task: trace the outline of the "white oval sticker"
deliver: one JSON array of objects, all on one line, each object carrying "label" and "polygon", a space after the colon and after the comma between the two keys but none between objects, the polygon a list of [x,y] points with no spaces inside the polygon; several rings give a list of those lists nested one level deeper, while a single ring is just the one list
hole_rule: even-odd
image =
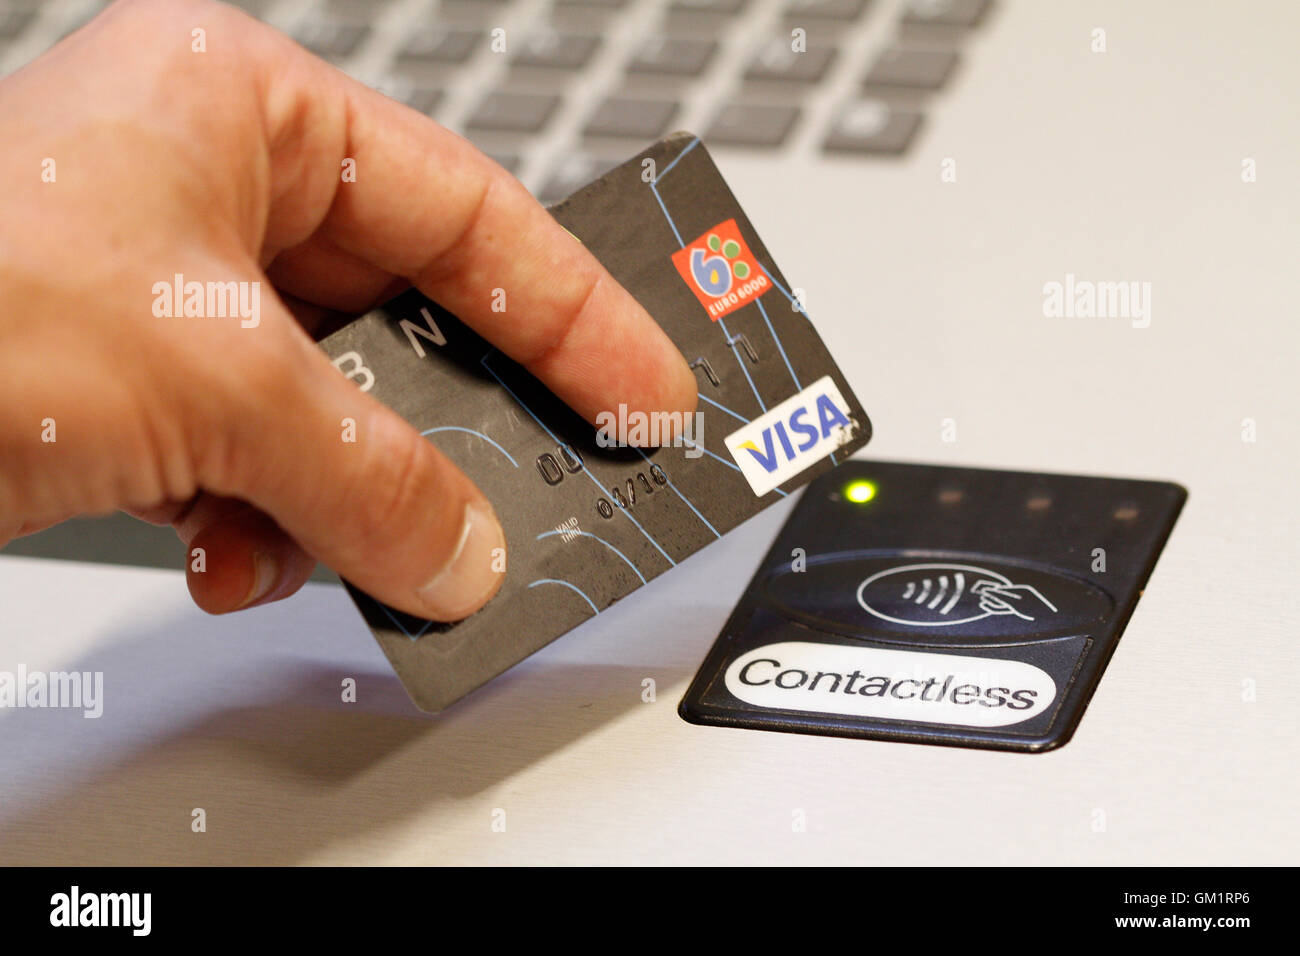
[{"label": "white oval sticker", "polygon": [[1056,697],[1056,684],[1045,671],[1028,663],[1001,659],[805,642],[782,642],[753,649],[730,663],[725,678],[727,689],[740,700],[765,708],[873,717],[896,720],[984,727],[1004,726],[1024,721],[1045,711]]}]

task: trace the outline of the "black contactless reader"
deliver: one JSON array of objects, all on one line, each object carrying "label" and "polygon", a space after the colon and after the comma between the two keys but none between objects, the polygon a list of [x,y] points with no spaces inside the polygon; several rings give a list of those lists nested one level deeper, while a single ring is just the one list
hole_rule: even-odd
[{"label": "black contactless reader", "polygon": [[1187,495],[1172,483],[859,461],[855,459],[811,483],[756,573],[681,703],[681,714],[689,722],[780,731],[1028,751],[1050,750],[1069,741],[1118,642]]}]

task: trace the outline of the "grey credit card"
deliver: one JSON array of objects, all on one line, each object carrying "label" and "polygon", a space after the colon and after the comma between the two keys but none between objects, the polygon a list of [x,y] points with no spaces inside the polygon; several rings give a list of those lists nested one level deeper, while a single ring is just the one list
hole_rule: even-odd
[{"label": "grey credit card", "polygon": [[509,564],[501,591],[483,610],[457,623],[432,623],[389,608],[349,585],[350,592],[413,701],[425,711],[440,710],[630,593],[862,447],[871,436],[869,419],[698,138],[676,133],[550,209],[555,218],[592,252],[664,328],[696,372],[700,399],[693,445],[642,449],[601,446],[594,426],[579,418],[533,377],[440,307],[413,289],[350,324],[320,343],[339,369],[435,442],[489,497],[506,533]]}]

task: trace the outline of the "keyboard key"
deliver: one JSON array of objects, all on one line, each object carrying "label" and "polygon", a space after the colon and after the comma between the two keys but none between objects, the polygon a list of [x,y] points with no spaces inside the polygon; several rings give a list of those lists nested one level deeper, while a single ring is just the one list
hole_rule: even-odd
[{"label": "keyboard key", "polygon": [[787,0],[784,10],[785,18],[796,19],[803,17],[843,21],[851,21],[857,19],[865,8],[867,0]]},{"label": "keyboard key", "polygon": [[617,136],[647,140],[657,139],[665,130],[678,108],[677,102],[616,96],[605,100],[590,117],[584,129],[584,133],[595,136]]},{"label": "keyboard key", "polygon": [[250,15],[259,18],[264,15],[272,0],[226,0],[224,1],[239,8]]},{"label": "keyboard key", "polygon": [[923,23],[959,27],[972,27],[982,18],[989,5],[989,0],[912,0],[903,17],[904,23]]},{"label": "keyboard key", "polygon": [[500,152],[491,150],[485,150],[487,155],[510,173],[516,174],[521,164],[521,158],[518,154]]},{"label": "keyboard key", "polygon": [[301,23],[293,36],[304,47],[320,56],[330,58],[343,58],[352,54],[369,34],[369,25],[330,18],[312,18]]},{"label": "keyboard key", "polygon": [[848,104],[839,111],[823,144],[825,151],[888,154],[897,154],[906,149],[920,124],[921,115],[912,111],[896,110],[879,100],[858,100]]},{"label": "keyboard key", "polygon": [[476,25],[491,28],[500,27],[508,11],[507,0],[439,0],[434,18],[439,23],[450,24]]},{"label": "keyboard key", "polygon": [[762,105],[734,103],[725,105],[715,119],[705,137],[709,144],[734,145],[761,148],[773,148],[779,146],[789,134],[798,118],[799,111],[795,106],[779,105]]},{"label": "keyboard key", "polygon": [[9,6],[0,2],[0,38],[11,39],[20,35],[30,24],[35,18],[35,12],[30,9]]},{"label": "keyboard key", "polygon": [[417,82],[400,75],[382,74],[377,77],[363,76],[357,77],[378,92],[426,114],[431,114],[443,97],[443,90]]},{"label": "keyboard key", "polygon": [[391,90],[382,90],[389,96],[422,113],[428,115],[432,114],[443,98],[443,91],[436,88],[405,84],[395,87]]},{"label": "keyboard key", "polygon": [[529,35],[522,43],[513,60],[515,65],[551,69],[577,70],[586,65],[600,44],[599,36],[560,33],[556,31],[546,30]]},{"label": "keyboard key", "polygon": [[637,50],[627,67],[629,72],[687,76],[698,76],[703,72],[716,52],[719,43],[711,40],[653,36],[646,40]]},{"label": "keyboard key", "polygon": [[462,63],[468,59],[483,35],[482,31],[434,26],[427,26],[416,30],[404,44],[399,54],[401,59],[451,64]]},{"label": "keyboard key", "polygon": [[572,153],[562,158],[557,164],[538,196],[539,201],[546,203],[553,203],[565,198],[618,165],[620,160],[596,156],[585,153]]},{"label": "keyboard key", "polygon": [[670,9],[678,11],[683,11],[730,15],[740,12],[748,0],[673,0]]},{"label": "keyboard key", "polygon": [[793,51],[789,37],[777,36],[766,42],[756,51],[744,74],[745,79],[814,83],[823,79],[835,55],[835,48],[828,46],[812,46],[802,52]]},{"label": "keyboard key", "polygon": [[496,91],[487,95],[477,106],[466,122],[467,128],[528,133],[535,133],[542,128],[554,112],[560,101],[559,95]]},{"label": "keyboard key", "polygon": [[927,50],[894,48],[884,51],[873,65],[863,82],[863,86],[900,86],[931,90],[939,88],[949,77],[958,59],[957,53],[949,50]]},{"label": "keyboard key", "polygon": [[403,101],[407,105],[426,115],[431,115],[443,99],[443,91],[435,88],[421,87],[413,87]]}]

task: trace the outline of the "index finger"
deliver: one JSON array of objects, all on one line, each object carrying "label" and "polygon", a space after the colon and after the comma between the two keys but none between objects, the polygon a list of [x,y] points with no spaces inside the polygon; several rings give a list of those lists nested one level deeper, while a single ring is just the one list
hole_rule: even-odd
[{"label": "index finger", "polygon": [[[311,235],[384,272],[404,277],[528,369],[587,420],[624,403],[631,412],[693,412],[697,399],[696,380],[678,349],[640,304],[515,179],[466,140],[424,116],[355,81],[294,46],[292,56],[283,51],[259,58],[265,95],[267,141],[271,150],[272,196],[293,196],[280,209],[272,205],[268,236],[280,235],[282,244],[306,241],[305,230],[277,220],[278,214],[316,225]],[[276,153],[304,150],[303,138],[292,134],[305,130],[310,137],[307,160],[335,173],[308,198],[282,179],[296,175],[296,163]],[[336,173],[345,158],[354,161],[355,181],[343,182]]]}]

